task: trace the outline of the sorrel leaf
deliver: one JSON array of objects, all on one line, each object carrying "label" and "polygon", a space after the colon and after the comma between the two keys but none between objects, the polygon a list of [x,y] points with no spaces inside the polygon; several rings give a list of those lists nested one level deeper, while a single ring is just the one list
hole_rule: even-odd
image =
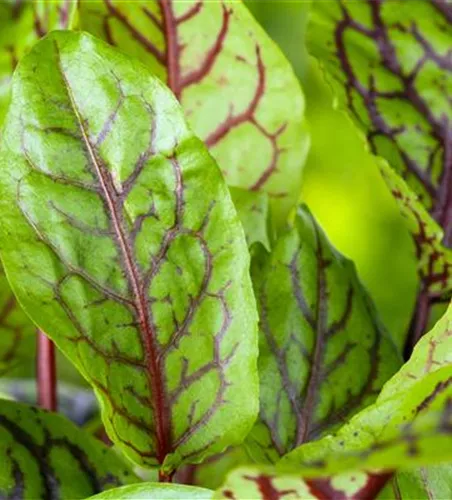
[{"label": "sorrel leaf", "polygon": [[347,108],[353,120],[366,134],[373,152],[385,158],[405,178],[414,192],[419,195],[424,205],[445,230],[445,243],[452,245],[452,235],[450,187],[452,180],[452,126],[452,108],[449,100],[452,65],[450,49],[452,42],[452,6],[439,0],[416,0],[412,2],[374,1],[370,0],[349,3],[336,0],[329,2],[314,2],[311,18],[310,49],[323,63],[332,76],[331,81],[339,97],[341,105]]},{"label": "sorrel leaf", "polygon": [[213,491],[197,487],[174,484],[148,483],[140,483],[121,487],[106,491],[90,498],[89,500],[100,499],[120,500],[121,499],[128,500],[141,499],[145,500],[150,499],[160,500],[171,499],[177,500],[186,499],[212,499],[213,495]]},{"label": "sorrel leaf", "polygon": [[[98,414],[98,407],[97,402],[92,390],[74,385],[58,380],[57,388],[58,398],[58,412],[65,416],[74,423],[80,426],[84,426]],[[10,399],[20,402],[32,405],[37,405],[37,383],[35,378],[31,379],[25,378],[2,378],[0,381],[0,393],[4,394]],[[29,362],[32,366],[32,371],[34,371],[34,363],[30,358]]]},{"label": "sorrel leaf", "polygon": [[318,498],[311,491],[307,483],[299,476],[293,474],[283,473],[279,473],[271,469],[260,466],[249,466],[236,469],[229,474],[225,482],[215,493],[213,499],[228,499],[232,500],[249,499],[257,500],[280,499],[299,499],[308,500]]},{"label": "sorrel leaf", "polygon": [[414,350],[412,357],[402,368],[384,387],[375,404],[362,411],[334,435],[328,436],[318,441],[300,447],[283,458],[282,463],[289,464],[297,464],[297,470],[306,467],[302,474],[320,473],[327,474],[340,472],[349,469],[391,469],[412,467],[438,463],[452,459],[452,304],[433,330],[423,337]]},{"label": "sorrel leaf", "polygon": [[[452,277],[452,194],[452,106],[449,98],[452,79],[452,55],[450,48],[452,41],[452,5],[441,0],[387,1],[389,0],[350,2],[334,0],[329,2],[313,2],[310,33],[308,37],[310,50],[321,62],[337,96],[339,106],[346,109],[354,122],[366,135],[373,153],[384,158],[407,181],[403,196],[394,187],[393,179],[384,174],[409,223],[419,261],[420,286],[414,316],[409,329],[405,349],[405,358],[409,357],[413,347],[427,329],[432,306],[440,300],[445,301],[450,296]],[[440,276],[444,291],[443,297],[438,297],[438,290],[431,289],[432,281],[437,289],[439,267],[442,271]],[[426,234],[433,231],[435,235],[433,240],[426,239]],[[442,228],[442,234],[435,228],[436,224]],[[425,265],[431,261],[431,269]],[[419,210],[421,204],[425,210]]]},{"label": "sorrel leaf", "polygon": [[303,443],[310,441],[335,428],[354,413],[372,402],[383,385],[400,366],[400,360],[395,348],[380,322],[370,298],[358,279],[353,263],[335,250],[307,208],[300,206],[293,227],[279,238],[271,254],[266,254],[252,273],[260,316],[259,370],[261,383],[260,390],[260,417],[248,440],[253,457],[261,461],[275,462],[282,456]]},{"label": "sorrel leaf", "polygon": [[396,474],[377,498],[378,500],[401,499],[407,500],[412,499],[426,500],[448,498],[452,498],[452,466],[449,464],[442,464],[436,466],[424,467],[412,470],[400,471]]},{"label": "sorrel leaf", "polygon": [[12,292],[5,275],[3,269],[0,264],[0,377],[9,376],[13,376],[17,373],[17,369],[21,369],[28,363],[33,363],[33,358],[35,351],[35,328],[30,320],[18,304]]},{"label": "sorrel leaf", "polygon": [[379,162],[380,170],[393,195],[398,202],[400,209],[406,220],[415,244],[416,256],[419,262],[419,272],[423,283],[433,297],[440,299],[452,291],[452,249],[445,247],[442,243],[444,235],[443,229],[431,218],[419,199],[400,176],[395,173],[385,162]]},{"label": "sorrel leaf", "polygon": [[81,0],[79,16],[82,29],[90,32],[138,58],[167,83],[182,104],[187,118],[194,131],[207,145],[222,169],[228,184],[256,191],[263,190],[275,201],[274,214],[279,219],[285,216],[298,200],[301,189],[302,166],[310,143],[304,118],[304,100],[300,86],[288,62],[277,47],[257,23],[241,0],[193,0],[182,2],[171,0],[160,0],[128,2],[123,0],[105,0],[98,2]]},{"label": "sorrel leaf", "polygon": [[250,248],[256,243],[262,244],[266,250],[270,251],[271,243],[271,226],[268,194],[261,192],[252,192],[243,189],[231,187],[230,194],[245,232],[247,243]]},{"label": "sorrel leaf", "polygon": [[72,23],[76,4],[71,0],[54,0],[50,2],[41,0],[33,1],[28,0],[24,1],[6,0],[0,2],[0,128],[8,107],[11,77],[17,63],[38,39],[53,29],[63,29],[69,27]]},{"label": "sorrel leaf", "polygon": [[14,289],[26,311],[57,344],[93,386],[102,404],[104,422],[109,435],[133,461],[150,467],[161,463],[168,472],[183,462],[196,462],[244,439],[257,414],[257,317],[249,274],[249,257],[242,229],[220,172],[200,140],[187,128],[180,107],[169,91],[140,64],[87,34],[62,32],[48,35],[20,63],[13,82],[12,105],[5,124],[0,177],[2,256]]},{"label": "sorrel leaf", "polygon": [[316,499],[357,499],[366,498],[367,488],[371,482],[375,480],[375,475],[357,471],[319,480],[315,479],[306,479],[295,473],[263,466],[251,466],[237,469],[230,474],[224,484],[215,492],[214,499],[221,499],[225,498],[236,500],[247,498],[267,500],[272,499],[301,499],[305,500]]},{"label": "sorrel leaf", "polygon": [[0,399],[0,488],[0,497],[15,499],[39,499],[58,500],[62,498],[82,499],[106,489],[139,481],[132,471],[117,454],[58,414],[48,413],[31,406]]}]

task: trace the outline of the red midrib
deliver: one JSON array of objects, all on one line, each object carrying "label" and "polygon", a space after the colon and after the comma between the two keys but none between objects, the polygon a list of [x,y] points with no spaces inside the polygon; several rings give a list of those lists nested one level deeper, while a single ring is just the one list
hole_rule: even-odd
[{"label": "red midrib", "polygon": [[155,333],[150,324],[147,310],[148,306],[145,294],[140,282],[139,273],[133,258],[133,253],[125,233],[122,223],[122,215],[117,213],[117,208],[114,202],[115,195],[111,193],[104,173],[97,162],[88,140],[85,136],[86,141],[103,189],[107,203],[112,215],[112,219],[115,231],[124,259],[127,277],[134,295],[134,303],[138,315],[141,337],[144,345],[146,365],[150,368],[147,372],[148,384],[152,389],[152,400],[156,424],[157,446],[157,457],[159,462],[163,463],[165,457],[170,450],[170,431],[169,418],[166,406],[166,399],[157,349],[155,342]]},{"label": "red midrib", "polygon": [[104,193],[106,202],[110,211],[115,232],[120,249],[123,255],[127,279],[134,295],[133,303],[138,317],[140,335],[143,343],[146,365],[150,368],[146,372],[147,381],[153,395],[151,399],[156,427],[157,449],[157,460],[162,464],[167,454],[171,451],[171,428],[163,380],[161,374],[161,368],[158,359],[158,351],[155,340],[155,334],[149,320],[147,300],[142,286],[138,270],[133,258],[133,253],[122,223],[123,219],[115,202],[116,195],[114,187],[107,173],[102,170],[84,127],[83,122],[70,88],[61,67],[60,68],[61,74],[65,82],[69,98],[78,120],[85,144]]},{"label": "red midrib", "polygon": [[166,37],[166,58],[168,86],[174,93],[178,100],[180,100],[181,89],[179,80],[180,76],[179,57],[179,49],[176,22],[171,5],[171,0],[159,0]]}]

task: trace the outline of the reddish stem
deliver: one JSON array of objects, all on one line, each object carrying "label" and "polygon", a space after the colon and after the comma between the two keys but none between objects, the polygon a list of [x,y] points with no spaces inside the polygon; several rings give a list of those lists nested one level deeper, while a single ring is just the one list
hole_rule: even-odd
[{"label": "reddish stem", "polygon": [[55,354],[55,348],[53,343],[42,331],[38,330],[37,333],[37,362],[36,367],[37,389],[37,397],[38,405],[42,408],[51,411],[57,411],[57,390]]}]

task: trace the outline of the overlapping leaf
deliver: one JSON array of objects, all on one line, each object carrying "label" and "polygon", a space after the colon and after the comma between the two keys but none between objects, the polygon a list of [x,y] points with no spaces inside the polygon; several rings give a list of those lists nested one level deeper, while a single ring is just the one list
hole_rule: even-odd
[{"label": "overlapping leaf", "polygon": [[[450,97],[452,85],[452,5],[441,0],[383,1],[363,0],[356,2],[336,0],[329,2],[313,2],[309,46],[314,55],[318,57],[331,76],[330,80],[339,98],[339,104],[348,110],[353,120],[366,135],[373,152],[385,158],[389,163],[406,181],[410,189],[393,187],[400,182],[386,175],[389,185],[407,218],[415,240],[417,253],[421,261],[421,278],[425,278],[426,264],[433,258],[442,267],[445,277],[441,281],[446,291],[451,289],[452,259],[450,249],[452,244],[452,104]],[[429,288],[429,278],[421,286]],[[436,223],[442,228],[443,234],[436,229]],[[436,222],[432,221],[427,211]]]},{"label": "overlapping leaf", "polygon": [[34,499],[59,500],[63,498],[82,499],[110,488],[139,481],[132,471],[114,451],[109,449],[97,440],[80,430],[60,415],[48,413],[30,406],[9,401],[0,400],[0,497],[8,499]]},{"label": "overlapping leaf", "polygon": [[335,435],[328,436],[317,442],[304,445],[287,455],[281,463],[297,464],[297,467],[307,467],[302,474],[331,474],[354,468],[371,469],[381,468],[386,469],[402,468],[434,464],[452,459],[452,364],[451,360],[452,336],[452,304],[443,318],[437,323],[436,327],[419,342],[410,360],[384,387],[375,404],[367,408],[358,414]]},{"label": "overlapping leaf", "polygon": [[291,474],[279,473],[264,467],[250,466],[235,470],[229,475],[223,486],[216,491],[213,498],[218,499],[223,499],[238,500],[246,498],[256,500],[260,499],[265,500],[271,499],[278,500],[282,499],[287,500],[294,500],[299,499],[308,500],[317,498],[313,493],[308,485],[301,477]]},{"label": "overlapping leaf", "polygon": [[259,368],[261,383],[260,397],[261,401],[260,417],[248,440],[253,455],[260,460],[273,462],[303,443],[313,440],[342,423],[355,412],[373,401],[384,383],[401,365],[393,343],[378,320],[371,300],[358,279],[353,264],[333,248],[308,210],[302,206],[298,212],[293,228],[280,237],[271,254],[265,254],[253,272],[253,277],[260,315],[260,343]]},{"label": "overlapping leaf", "polygon": [[380,500],[394,499],[399,500],[408,500],[413,499],[422,500],[445,499],[452,497],[452,466],[448,464],[420,468],[412,470],[400,471],[395,475],[377,498]]},{"label": "overlapping leaf", "polygon": [[90,498],[93,499],[127,500],[138,499],[149,500],[162,500],[171,499],[175,500],[188,499],[212,499],[213,492],[207,489],[175,484],[147,483],[125,486],[101,493]]},{"label": "overlapping leaf", "polygon": [[18,304],[11,290],[3,270],[0,266],[0,377],[7,376],[13,376],[18,370],[31,363],[34,357],[35,349],[35,328],[24,312]]},{"label": "overlapping leaf", "polygon": [[196,133],[204,140],[217,160],[229,184],[256,191],[263,190],[275,201],[275,214],[277,218],[285,216],[299,198],[302,168],[308,147],[308,136],[304,119],[304,101],[300,87],[287,60],[256,22],[241,1],[233,0],[192,0],[181,2],[170,0],[160,0],[128,2],[123,0],[105,0],[98,2],[82,0],[80,4],[80,26],[141,60],[166,82],[181,102],[188,120]]},{"label": "overlapping leaf", "polygon": [[104,421],[109,435],[134,460],[145,465],[163,464],[168,472],[184,462],[195,462],[245,438],[257,412],[257,318],[248,269],[249,257],[243,231],[218,168],[203,145],[187,128],[179,105],[167,89],[141,65],[88,35],[62,31],[46,37],[20,64],[14,78],[12,104],[5,125],[0,174],[1,252],[13,288],[28,313],[55,341],[93,386],[102,403]]},{"label": "overlapping leaf", "polygon": [[35,1],[29,0],[22,1],[7,0],[0,2],[0,127],[6,113],[9,100],[11,77],[17,63],[38,39],[53,29],[70,27],[76,4],[71,0],[58,0],[50,2],[39,0]]}]

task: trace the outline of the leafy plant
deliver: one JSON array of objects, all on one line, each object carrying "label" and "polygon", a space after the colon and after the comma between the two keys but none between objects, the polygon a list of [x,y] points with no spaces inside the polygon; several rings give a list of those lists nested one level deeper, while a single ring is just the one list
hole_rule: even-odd
[{"label": "leafy plant", "polygon": [[[13,383],[25,389],[15,392],[10,378],[26,373],[35,354],[35,327],[41,331],[36,351],[38,407],[0,398],[0,496],[6,498],[266,498],[447,498],[452,485],[452,304],[446,309],[452,290],[452,105],[447,96],[452,72],[452,8],[440,0],[376,0],[312,2],[307,49],[317,58],[335,95],[335,103],[350,116],[369,148],[411,231],[419,273],[419,292],[404,345],[400,352],[350,259],[336,249],[309,208],[300,201],[302,173],[310,142],[302,90],[287,60],[240,1],[116,0],[6,3],[0,4],[0,124],[0,253],[6,275],[0,283],[0,370],[8,397],[33,402],[36,398],[27,381]],[[54,343],[91,387],[74,390],[55,378]],[[91,401],[83,415],[74,409],[77,396]],[[99,415],[90,421],[94,411],[90,390],[99,403]],[[55,413],[59,409],[84,429]]]}]

